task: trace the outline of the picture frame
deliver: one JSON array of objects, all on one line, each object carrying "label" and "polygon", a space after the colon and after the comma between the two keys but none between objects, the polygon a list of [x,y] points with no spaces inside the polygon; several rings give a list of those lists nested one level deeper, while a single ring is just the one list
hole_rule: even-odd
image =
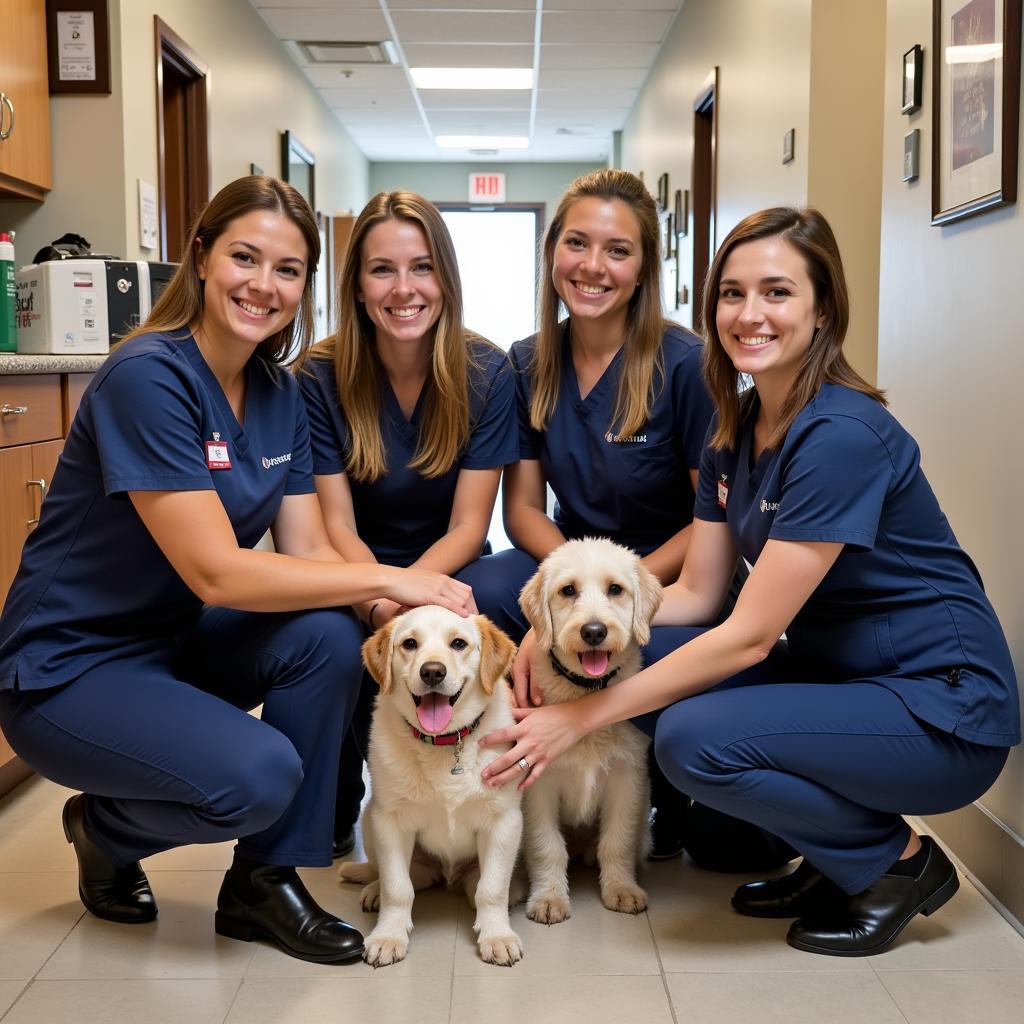
[{"label": "picture frame", "polygon": [[901,94],[902,100],[901,113],[906,114],[914,113],[920,109],[922,103],[923,87],[923,49],[919,44],[915,44],[903,54],[901,76]]},{"label": "picture frame", "polygon": [[1021,14],[1022,0],[933,0],[933,52],[936,56],[933,80],[932,143],[932,226],[941,226],[1016,202],[1020,100]]},{"label": "picture frame", "polygon": [[675,234],[673,224],[673,213],[669,212],[663,217],[662,224],[662,259],[669,260],[674,256],[675,238]]},{"label": "picture frame", "polygon": [[250,175],[263,175],[264,171],[262,167],[254,163],[250,163],[250,169],[249,171]]},{"label": "picture frame", "polygon": [[904,136],[904,158],[902,180],[907,183],[916,180],[919,174],[920,129],[913,129]]},{"label": "picture frame", "polygon": [[674,196],[674,226],[676,238],[687,237],[688,233],[689,209],[689,189],[682,190],[676,189]]},{"label": "picture frame", "polygon": [[669,176],[666,171],[659,176],[657,186],[657,195],[656,200],[659,211],[664,211],[668,209],[669,197]]},{"label": "picture frame", "polygon": [[45,11],[49,94],[111,94],[108,0],[46,0]]},{"label": "picture frame", "polygon": [[282,180],[293,185],[306,200],[312,209],[316,210],[315,197],[315,156],[292,132],[286,130],[281,133],[281,176]]},{"label": "picture frame", "polygon": [[795,129],[791,128],[784,133],[783,143],[782,164],[788,164],[794,161],[795,157]]}]

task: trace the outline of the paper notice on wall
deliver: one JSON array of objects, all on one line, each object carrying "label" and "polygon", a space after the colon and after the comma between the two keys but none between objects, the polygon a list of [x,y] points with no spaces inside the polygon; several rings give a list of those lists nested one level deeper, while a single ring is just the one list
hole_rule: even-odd
[{"label": "paper notice on wall", "polygon": [[153,249],[157,248],[157,194],[155,186],[138,178],[139,204],[139,243],[142,248]]},{"label": "paper notice on wall", "polygon": [[96,53],[93,11],[57,11],[57,46],[58,76],[60,81],[96,81]]}]

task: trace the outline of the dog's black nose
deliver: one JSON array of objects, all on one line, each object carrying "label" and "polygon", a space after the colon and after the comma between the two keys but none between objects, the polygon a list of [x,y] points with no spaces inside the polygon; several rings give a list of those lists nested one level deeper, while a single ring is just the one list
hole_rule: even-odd
[{"label": "dog's black nose", "polygon": [[447,670],[445,665],[438,661],[430,661],[424,663],[421,667],[419,673],[421,679],[427,686],[436,687],[441,685],[445,679]]},{"label": "dog's black nose", "polygon": [[598,647],[607,637],[607,629],[605,625],[599,622],[591,622],[583,625],[580,630],[581,636],[585,643],[592,647]]}]

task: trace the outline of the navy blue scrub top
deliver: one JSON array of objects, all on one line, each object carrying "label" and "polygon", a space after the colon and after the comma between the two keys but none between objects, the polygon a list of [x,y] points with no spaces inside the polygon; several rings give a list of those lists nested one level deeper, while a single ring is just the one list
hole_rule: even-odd
[{"label": "navy blue scrub top", "polygon": [[[139,336],[111,353],[86,390],[43,506],[40,523],[26,542],[21,563],[0,618],[0,689],[43,689],[66,684],[100,663],[163,650],[171,638],[194,621],[202,605],[170,565],[139,518],[126,491],[216,490],[242,547],[252,548],[269,528],[285,495],[314,492],[306,416],[296,383],[288,373],[253,356],[247,365],[244,426],[238,423],[223,392],[188,331]],[[211,469],[208,463],[207,441],[225,442],[230,468]]]},{"label": "navy blue scrub top", "polygon": [[701,369],[702,342],[696,336],[675,324],[666,330],[662,342],[665,380],[655,375],[655,394],[647,424],[636,435],[622,439],[611,433],[624,349],[620,349],[585,399],[581,399],[571,355],[567,320],[562,343],[562,370],[559,395],[545,431],[534,431],[529,416],[532,388],[529,370],[536,343],[536,335],[513,344],[510,355],[516,369],[519,424],[519,458],[541,461],[543,472],[556,497],[554,521],[567,539],[595,536],[608,537],[646,556],[692,521],[694,494],[688,470],[698,468],[713,405],[704,387]]},{"label": "navy blue scrub top", "polygon": [[975,565],[960,547],[921,469],[919,446],[882,405],[868,396],[839,385],[825,384],[816,398],[799,413],[778,452],[767,448],[756,461],[751,457],[757,399],[754,394],[735,449],[717,451],[707,448],[702,461],[695,515],[702,520],[726,522],[743,557],[754,564],[768,539],[843,543],[838,559],[785,632],[791,652],[815,681],[868,679],[895,691],[914,715],[942,730],[980,744],[1006,747],[1020,741],[1018,694],[1010,652]]},{"label": "navy blue scrub top", "polygon": [[[424,402],[431,382],[424,384],[410,421],[405,416],[391,387],[385,382],[381,403],[380,427],[388,471],[372,484],[349,478],[357,532],[379,562],[407,568],[448,531],[459,470],[494,469],[518,461],[515,419],[513,375],[506,354],[486,341],[470,340],[470,438],[465,449],[445,474],[428,479],[408,466],[416,452]],[[333,361],[313,358],[299,377],[310,425],[314,474],[321,475],[345,474],[349,447],[349,432],[335,382]]]}]

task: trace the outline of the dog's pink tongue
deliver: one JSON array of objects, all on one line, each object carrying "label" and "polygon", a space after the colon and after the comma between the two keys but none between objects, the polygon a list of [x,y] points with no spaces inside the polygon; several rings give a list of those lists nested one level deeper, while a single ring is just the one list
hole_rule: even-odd
[{"label": "dog's pink tongue", "polygon": [[581,656],[582,665],[585,671],[589,676],[596,677],[603,675],[606,671],[609,660],[609,656],[607,652],[603,651],[592,651],[584,651]]},{"label": "dog's pink tongue", "polygon": [[453,716],[453,709],[446,695],[434,693],[430,693],[423,696],[417,709],[417,715],[421,728],[424,732],[437,734],[445,731]]}]

